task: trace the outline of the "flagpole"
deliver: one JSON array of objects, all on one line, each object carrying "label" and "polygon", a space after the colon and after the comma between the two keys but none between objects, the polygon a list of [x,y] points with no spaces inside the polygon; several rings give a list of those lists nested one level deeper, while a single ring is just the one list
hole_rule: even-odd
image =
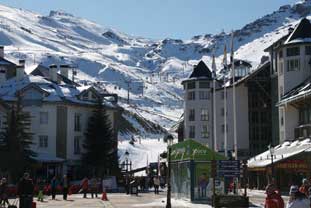
[{"label": "flagpole", "polygon": [[[224,74],[224,141],[225,157],[229,156],[228,155],[228,148],[227,131],[227,100],[226,83],[226,78]],[[226,43],[225,41],[224,52],[224,59],[223,61],[225,69],[227,70],[227,56]]]},{"label": "flagpole", "polygon": [[233,82],[233,115],[234,133],[234,146],[235,158],[237,161],[238,157],[237,142],[237,130],[236,113],[236,90],[235,75],[235,71],[234,56],[233,39],[233,32],[232,30],[231,41],[231,48],[232,64]]},{"label": "flagpole", "polygon": [[229,156],[228,155],[228,147],[227,132],[227,99],[226,84],[226,80],[224,75],[224,139],[225,153],[225,157]]},{"label": "flagpole", "polygon": [[215,59],[215,55],[213,55],[213,61],[212,65],[213,71],[213,122],[214,138],[214,150],[216,153],[217,149],[217,135],[216,118],[216,68]]}]

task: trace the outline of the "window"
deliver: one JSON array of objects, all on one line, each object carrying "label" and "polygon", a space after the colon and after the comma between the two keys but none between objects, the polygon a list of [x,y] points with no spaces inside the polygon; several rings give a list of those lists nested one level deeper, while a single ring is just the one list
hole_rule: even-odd
[{"label": "window", "polygon": [[[225,115],[225,111],[224,108],[221,108],[221,115],[224,116]],[[228,115],[228,111],[227,110],[226,115]]]},{"label": "window", "polygon": [[189,121],[195,121],[195,109],[190,109],[189,112]]},{"label": "window", "polygon": [[40,124],[48,124],[48,112],[40,112]]},{"label": "window", "polygon": [[201,121],[208,121],[208,109],[201,109]]},{"label": "window", "polygon": [[195,100],[195,92],[188,92],[188,100]]},{"label": "window", "polygon": [[206,91],[199,91],[199,99],[202,100],[206,100],[210,99],[210,92]]},{"label": "window", "polygon": [[81,131],[81,114],[76,113],[75,115],[74,122],[74,130],[77,131]]},{"label": "window", "polygon": [[48,136],[44,135],[40,135],[39,138],[39,147],[42,148],[47,148],[48,146]]},{"label": "window", "polygon": [[87,92],[83,94],[82,99],[84,100],[88,100],[89,97]]},{"label": "window", "polygon": [[186,89],[195,89],[196,88],[195,83],[196,82],[190,82],[190,84],[189,82],[187,86],[188,88]]},{"label": "window", "polygon": [[306,46],[305,49],[305,55],[311,55],[311,46]]},{"label": "window", "polygon": [[189,126],[189,138],[195,138],[195,126]]},{"label": "window", "polygon": [[298,47],[293,47],[291,48],[287,48],[286,53],[287,51],[287,55],[288,57],[293,56],[299,56],[300,54],[300,48]]},{"label": "window", "polygon": [[[224,134],[225,130],[225,125],[223,123],[222,127],[222,131]],[[226,125],[226,129],[228,133],[228,125]]]},{"label": "window", "polygon": [[199,88],[210,88],[210,82],[205,82],[201,81],[203,82],[199,82]]},{"label": "window", "polygon": [[74,136],[74,154],[80,154],[81,152],[80,144],[81,138],[80,136],[76,136],[75,138]]},{"label": "window", "polygon": [[287,71],[296,71],[300,69],[300,59],[290,59],[292,60],[287,60]]},{"label": "window", "polygon": [[283,50],[280,50],[279,53],[279,58],[283,58]]},{"label": "window", "polygon": [[203,138],[208,138],[209,137],[208,126],[207,125],[203,125],[202,127],[201,136]]}]

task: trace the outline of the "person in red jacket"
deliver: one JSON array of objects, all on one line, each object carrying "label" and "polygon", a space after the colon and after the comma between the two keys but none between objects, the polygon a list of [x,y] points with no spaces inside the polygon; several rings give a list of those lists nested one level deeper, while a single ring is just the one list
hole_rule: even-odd
[{"label": "person in red jacket", "polygon": [[299,191],[300,192],[304,194],[308,197],[309,197],[309,189],[310,185],[308,180],[305,178],[302,180],[302,185],[300,186]]},{"label": "person in red jacket", "polygon": [[87,194],[89,183],[89,181],[87,177],[85,177],[82,181],[81,183],[82,191],[84,195],[83,198],[87,198]]},{"label": "person in red jacket", "polygon": [[275,185],[273,184],[269,184],[266,188],[266,192],[267,196],[265,200],[265,208],[284,208],[284,202],[281,196],[277,190]]}]

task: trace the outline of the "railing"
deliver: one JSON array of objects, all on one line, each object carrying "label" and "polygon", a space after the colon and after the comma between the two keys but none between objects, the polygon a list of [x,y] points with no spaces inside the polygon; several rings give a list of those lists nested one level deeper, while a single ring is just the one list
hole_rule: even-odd
[{"label": "railing", "polygon": [[295,138],[297,139],[310,138],[311,136],[311,124],[305,124],[301,125],[295,128]]}]

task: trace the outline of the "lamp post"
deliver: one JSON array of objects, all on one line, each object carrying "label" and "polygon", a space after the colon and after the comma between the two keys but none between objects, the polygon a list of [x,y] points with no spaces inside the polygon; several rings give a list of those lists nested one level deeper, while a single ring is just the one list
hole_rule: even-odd
[{"label": "lamp post", "polygon": [[172,135],[167,135],[166,138],[168,146],[168,152],[167,156],[168,162],[167,181],[167,199],[166,208],[171,208],[171,179],[170,181],[171,175],[171,146],[173,143],[173,139],[174,139]]},{"label": "lamp post", "polygon": [[274,165],[273,161],[274,151],[274,147],[271,145],[268,146],[270,152],[271,162],[271,182],[273,182],[274,174]]},{"label": "lamp post", "polygon": [[124,152],[125,158],[125,182],[126,190],[126,194],[129,194],[130,192],[130,180],[128,172],[129,170],[128,166],[130,165],[130,172],[131,170],[131,160],[129,164],[129,157],[130,153],[126,150],[125,154]]}]

